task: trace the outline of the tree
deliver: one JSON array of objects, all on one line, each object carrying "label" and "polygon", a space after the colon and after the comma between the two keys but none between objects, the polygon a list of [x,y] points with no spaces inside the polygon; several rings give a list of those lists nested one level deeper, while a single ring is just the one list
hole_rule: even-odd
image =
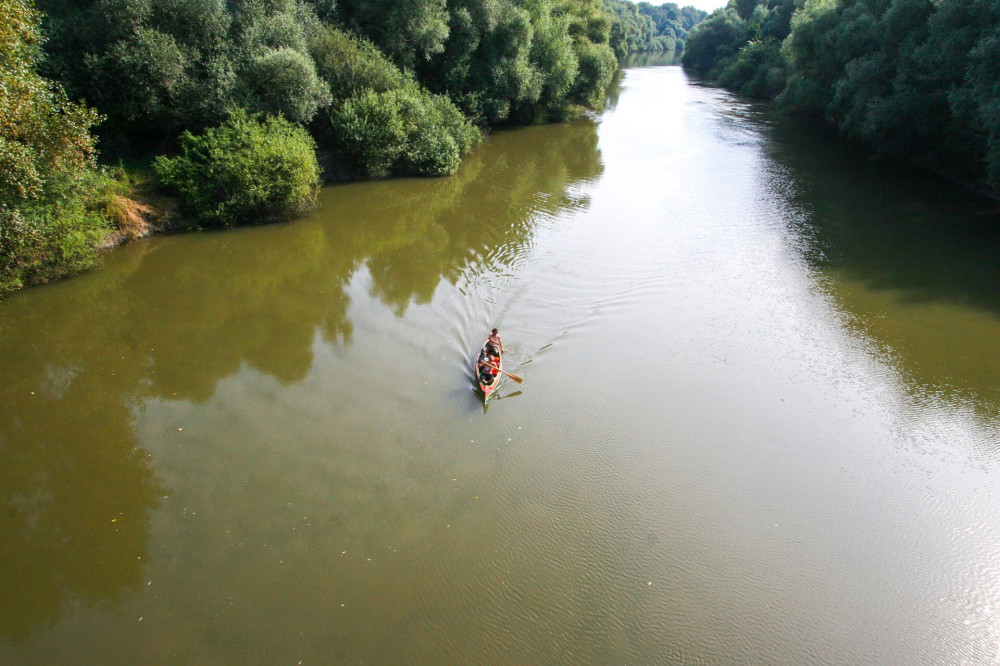
[{"label": "tree", "polygon": [[86,207],[95,176],[95,143],[89,129],[99,121],[97,112],[82,104],[69,101],[63,87],[39,76],[37,67],[41,54],[40,15],[27,0],[0,0],[0,293],[89,267],[96,261],[94,246],[105,233],[105,221]]},{"label": "tree", "polygon": [[323,26],[309,47],[316,66],[318,76],[329,85],[333,101],[340,101],[359,96],[366,91],[385,92],[402,87],[409,80],[396,65],[369,40],[332,26]]},{"label": "tree", "polygon": [[614,62],[614,54],[608,44],[611,24],[597,0],[454,0],[448,3],[450,31],[442,52],[418,63],[414,70],[419,80],[432,92],[448,95],[466,114],[492,124],[507,122],[531,122],[538,116],[553,112],[560,114],[572,104],[594,104],[601,100],[610,78],[605,73],[607,62]]},{"label": "tree", "polygon": [[972,126],[978,125],[985,135],[984,158],[988,183],[996,190],[1000,190],[1000,24],[997,20],[998,11],[994,5],[991,28],[978,41],[969,55],[969,65],[964,83],[968,91],[967,98],[972,102],[974,117],[979,121]]},{"label": "tree", "polygon": [[245,108],[270,115],[281,115],[296,123],[308,123],[320,108],[328,106],[332,100],[329,85],[318,77],[313,60],[308,54],[288,47],[264,50],[247,64],[244,80]]},{"label": "tree", "polygon": [[341,21],[369,38],[392,58],[401,68],[412,69],[418,63],[444,51],[444,46],[449,34],[449,15],[445,0],[340,0],[337,5]]},{"label": "tree", "polygon": [[307,122],[331,101],[328,86],[318,75],[309,49],[323,27],[314,8],[325,9],[321,1],[310,5],[304,0],[108,0],[44,0],[53,14],[50,23],[60,38],[48,46],[49,67],[76,93],[87,97],[109,116],[101,131],[106,135],[122,134],[128,139],[144,139],[153,146],[185,129],[196,131],[221,123],[236,107],[269,114],[281,114],[298,122]]},{"label": "tree", "polygon": [[88,130],[99,121],[98,113],[82,104],[70,102],[61,86],[39,77],[36,67],[41,55],[40,17],[27,0],[0,0],[0,126],[0,202],[10,207],[52,194],[52,188],[59,179],[73,177],[94,164],[96,149]]},{"label": "tree", "polygon": [[719,72],[735,59],[748,38],[747,24],[733,9],[728,8],[717,11],[693,30],[687,42],[682,64],[699,74],[711,77]]}]

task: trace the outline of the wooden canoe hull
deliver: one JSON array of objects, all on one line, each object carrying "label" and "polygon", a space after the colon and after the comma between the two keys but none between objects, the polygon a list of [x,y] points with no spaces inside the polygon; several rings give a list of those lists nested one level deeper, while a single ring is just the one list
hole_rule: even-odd
[{"label": "wooden canoe hull", "polygon": [[[473,363],[474,375],[480,390],[484,397],[484,403],[496,389],[500,382],[500,378],[502,375],[498,373],[494,378],[493,382],[489,384],[485,384],[480,381],[477,367],[479,358],[483,351],[489,343],[488,337],[477,354]],[[499,356],[499,360],[497,366],[500,371],[503,367],[503,354],[501,350]]]}]

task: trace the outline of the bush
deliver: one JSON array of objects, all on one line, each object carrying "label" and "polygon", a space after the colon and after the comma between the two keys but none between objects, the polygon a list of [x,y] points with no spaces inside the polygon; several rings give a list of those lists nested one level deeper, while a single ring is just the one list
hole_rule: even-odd
[{"label": "bush", "polygon": [[308,123],[319,109],[330,104],[331,100],[329,86],[317,76],[313,61],[307,54],[285,47],[263,51],[248,64],[245,80],[247,95],[246,104],[256,111],[271,115],[283,115],[294,122]]},{"label": "bush", "polygon": [[454,174],[458,169],[462,156],[481,140],[481,134],[446,97],[424,94],[410,97],[404,107],[404,114],[408,119],[409,138],[404,154],[404,172],[436,176]]},{"label": "bush", "polygon": [[481,140],[481,134],[446,97],[429,94],[414,83],[401,88],[384,92],[369,91],[354,99],[350,99],[331,112],[329,121],[337,142],[366,174],[373,177],[383,177],[395,172],[423,175],[447,175],[456,172],[462,156]]},{"label": "bush", "polygon": [[407,77],[377,47],[368,40],[331,26],[324,26],[311,44],[310,50],[320,77],[328,83],[334,100],[342,100],[361,95],[365,91],[383,92],[401,87],[407,83]]},{"label": "bush", "polygon": [[61,86],[40,76],[37,70],[41,54],[40,16],[26,0],[0,0],[0,173],[0,293],[81,271],[96,262],[96,246],[103,238],[108,228],[95,203],[110,180],[95,169],[96,149],[89,129],[100,120],[99,114],[81,103],[71,102]]},{"label": "bush", "polygon": [[61,181],[52,187],[52,197],[13,207],[0,203],[0,294],[34,284],[44,283],[81,272],[95,266],[98,260],[97,248],[107,236],[112,227],[107,213],[108,203],[126,189],[125,182],[102,171],[89,170],[73,181]]},{"label": "bush", "polygon": [[9,215],[0,212],[0,242],[3,264],[0,268],[0,292],[71,276],[95,266],[98,260],[97,248],[109,231],[107,220],[97,211],[88,210],[82,202],[76,200],[59,207],[40,207],[35,210],[13,211]]},{"label": "bush", "polygon": [[389,175],[400,158],[406,138],[406,131],[398,103],[398,95],[395,91],[379,92],[368,91],[355,99],[351,99],[331,112],[329,121],[337,142],[355,163],[367,176],[382,177]]},{"label": "bush", "polygon": [[330,83],[335,103],[330,112],[322,115],[313,126],[321,140],[345,152],[366,175],[379,178],[396,172],[426,175],[444,175],[456,172],[462,155],[481,140],[481,134],[447,97],[431,94],[416,84],[369,41],[332,27],[325,27],[314,40],[311,49],[320,76]]},{"label": "bush", "polygon": [[197,136],[186,131],[181,137],[182,154],[172,158],[161,156],[154,161],[154,169],[167,189],[177,194],[186,210],[201,223],[226,227],[268,219],[282,219],[310,208],[314,203],[319,181],[319,171],[313,140],[304,129],[280,117],[267,117],[260,121],[240,110],[223,124]]}]

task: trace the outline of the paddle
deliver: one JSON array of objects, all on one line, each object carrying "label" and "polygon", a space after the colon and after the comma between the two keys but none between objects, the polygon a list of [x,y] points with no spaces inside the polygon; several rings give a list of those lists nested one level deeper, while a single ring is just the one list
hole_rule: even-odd
[{"label": "paddle", "polygon": [[517,383],[523,383],[523,378],[519,376],[512,374],[502,370],[491,364],[485,364],[490,367],[496,369],[501,373],[509,377]]}]

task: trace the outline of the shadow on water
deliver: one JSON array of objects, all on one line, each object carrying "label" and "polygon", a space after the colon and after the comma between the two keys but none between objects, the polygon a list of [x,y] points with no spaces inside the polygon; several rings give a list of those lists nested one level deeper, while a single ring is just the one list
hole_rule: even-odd
[{"label": "shadow on water", "polygon": [[877,289],[896,289],[909,301],[931,300],[962,303],[1000,313],[1000,205],[934,176],[870,161],[835,137],[808,124],[788,120],[775,125],[776,140],[768,143],[774,162],[791,170],[797,191],[792,194],[793,203],[809,212],[809,257],[816,265],[845,271]]},{"label": "shadow on water", "polygon": [[966,388],[993,406],[1000,405],[1000,364],[1000,216],[998,204],[931,175],[869,160],[835,137],[805,122],[771,117],[766,122],[769,191],[781,192],[804,256],[826,279],[833,297],[859,328],[894,353],[902,369],[922,386],[922,391],[935,392]]},{"label": "shadow on water", "polygon": [[400,317],[411,303],[428,303],[440,283],[514,270],[540,221],[564,208],[588,206],[584,184],[603,172],[594,121],[586,119],[564,125],[496,134],[466,160],[458,174],[450,178],[351,183],[325,189],[318,213],[292,224],[151,239],[114,252],[103,269],[66,282],[20,293],[0,303],[0,458],[0,572],[0,641],[18,642],[55,621],[71,606],[119,603],[141,586],[152,512],[164,490],[135,434],[135,420],[150,398],[201,403],[212,397],[220,380],[249,365],[287,385],[301,380],[310,370],[316,338],[332,346],[353,344],[348,285],[363,268],[371,274],[370,292]]}]

